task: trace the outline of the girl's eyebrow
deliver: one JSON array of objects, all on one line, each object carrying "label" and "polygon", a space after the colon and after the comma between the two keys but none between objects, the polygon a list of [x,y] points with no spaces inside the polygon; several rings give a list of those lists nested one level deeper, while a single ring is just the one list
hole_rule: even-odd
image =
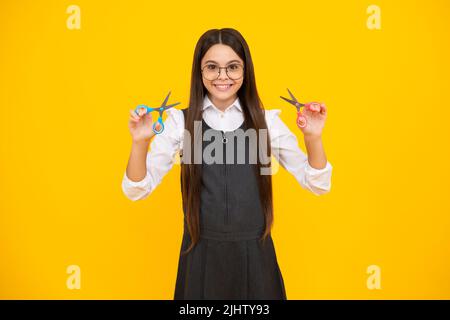
[{"label": "girl's eyebrow", "polygon": [[[205,61],[205,64],[211,62],[216,64],[220,64],[217,62],[212,60],[209,60]],[[237,62],[240,63],[240,61],[238,60],[232,60],[227,63],[228,64],[229,64],[233,62]]]}]

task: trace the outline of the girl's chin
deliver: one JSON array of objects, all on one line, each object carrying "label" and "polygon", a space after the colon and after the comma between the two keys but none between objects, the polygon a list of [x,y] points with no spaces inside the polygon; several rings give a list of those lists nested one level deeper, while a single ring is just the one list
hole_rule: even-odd
[{"label": "girl's chin", "polygon": [[220,99],[225,99],[233,96],[234,94],[235,96],[234,88],[229,89],[225,91],[223,91],[219,90],[214,87],[211,89],[215,96],[222,98]]}]

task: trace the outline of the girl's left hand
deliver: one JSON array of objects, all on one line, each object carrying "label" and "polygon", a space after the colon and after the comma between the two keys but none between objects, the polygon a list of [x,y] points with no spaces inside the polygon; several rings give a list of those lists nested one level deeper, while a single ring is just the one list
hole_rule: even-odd
[{"label": "girl's left hand", "polygon": [[323,128],[325,123],[327,112],[326,107],[324,103],[313,102],[305,105],[302,109],[302,113],[306,120],[306,126],[300,129],[305,136],[317,137],[321,137]]}]

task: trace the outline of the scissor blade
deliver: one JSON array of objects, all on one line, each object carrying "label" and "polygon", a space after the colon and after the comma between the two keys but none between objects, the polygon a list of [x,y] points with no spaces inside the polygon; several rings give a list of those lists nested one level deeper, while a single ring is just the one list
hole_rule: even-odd
[{"label": "scissor blade", "polygon": [[288,88],[287,89],[293,101],[298,102],[298,101]]},{"label": "scissor blade", "polygon": [[166,109],[168,109],[175,106],[180,104],[180,102],[178,102],[164,107]]},{"label": "scissor blade", "polygon": [[161,106],[161,107],[165,107],[171,93],[171,91],[169,91],[169,92]]},{"label": "scissor blade", "polygon": [[296,105],[296,101],[291,100],[281,96],[279,97],[286,101],[290,103],[291,104]]}]

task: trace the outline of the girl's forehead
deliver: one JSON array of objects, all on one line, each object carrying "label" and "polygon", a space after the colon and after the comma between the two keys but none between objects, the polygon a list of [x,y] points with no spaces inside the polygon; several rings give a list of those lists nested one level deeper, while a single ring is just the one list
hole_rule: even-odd
[{"label": "girl's forehead", "polygon": [[211,47],[205,54],[202,59],[203,62],[210,61],[211,61],[224,64],[229,62],[233,60],[236,60],[242,62],[242,60],[231,47],[226,45],[220,44],[216,44]]}]

